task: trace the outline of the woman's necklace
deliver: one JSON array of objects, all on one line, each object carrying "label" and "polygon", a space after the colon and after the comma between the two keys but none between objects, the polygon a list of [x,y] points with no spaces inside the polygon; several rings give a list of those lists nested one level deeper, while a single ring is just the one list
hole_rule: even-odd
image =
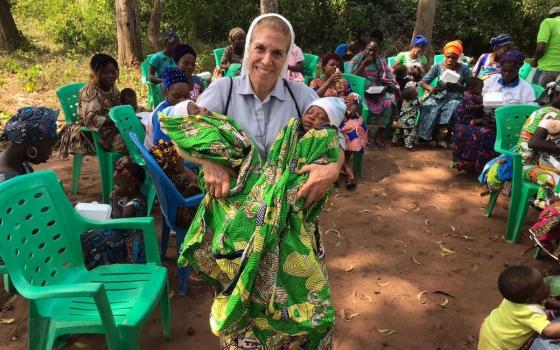
[{"label": "woman's necklace", "polygon": [[262,129],[259,121],[257,117],[255,117],[256,119],[257,126],[259,130],[259,137],[264,149],[266,150],[267,129],[267,124],[266,117],[263,112],[264,130],[264,132]]}]

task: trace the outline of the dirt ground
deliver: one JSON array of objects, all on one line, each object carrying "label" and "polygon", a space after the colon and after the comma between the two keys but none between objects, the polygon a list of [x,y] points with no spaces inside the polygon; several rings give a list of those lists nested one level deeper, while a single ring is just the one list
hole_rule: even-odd
[{"label": "dirt ground", "polygon": [[[336,350],[365,349],[475,349],[480,324],[491,309],[497,306],[501,298],[497,289],[497,277],[504,267],[513,264],[525,264],[544,269],[556,268],[550,261],[534,261],[530,241],[524,236],[520,244],[512,245],[503,241],[509,198],[501,195],[492,218],[485,218],[483,209],[489,197],[480,197],[481,187],[472,176],[458,173],[449,167],[450,151],[424,149],[418,152],[407,152],[402,148],[389,148],[385,151],[369,151],[364,162],[364,174],[356,193],[339,189],[329,209],[321,216],[321,227],[326,234],[327,258],[331,289],[337,313],[334,344]],[[211,303],[210,292],[202,285],[192,285],[187,297],[172,296],[173,339],[166,343],[161,334],[160,317],[157,311],[143,329],[143,346],[147,349],[218,349],[217,338],[210,333],[208,315]],[[8,295],[2,291],[0,295],[0,318],[16,320],[11,324],[0,324],[0,349],[13,350],[27,348],[27,303],[21,297]],[[72,202],[98,200],[100,196],[96,158],[87,158],[83,169],[79,197],[69,195]],[[104,336],[78,336],[71,339],[66,349],[106,349]],[[54,160],[36,169],[54,168],[69,193],[72,161]],[[171,266],[170,281],[174,285],[175,275]],[[446,293],[428,294],[421,291],[441,291]],[[532,211],[528,223],[536,216]],[[170,266],[174,263],[170,258],[166,263]]]}]

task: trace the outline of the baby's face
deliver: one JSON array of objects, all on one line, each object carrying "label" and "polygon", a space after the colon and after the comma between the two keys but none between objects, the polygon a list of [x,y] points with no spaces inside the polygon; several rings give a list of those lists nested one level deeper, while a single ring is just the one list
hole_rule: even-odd
[{"label": "baby's face", "polygon": [[201,115],[210,116],[212,115],[205,107],[201,107],[197,105],[193,102],[189,103],[187,108],[189,116],[190,115]]},{"label": "baby's face", "polygon": [[326,112],[321,108],[317,106],[311,106],[302,117],[302,122],[304,131],[308,132],[307,131],[313,128],[319,128],[325,124],[329,124],[329,120]]}]

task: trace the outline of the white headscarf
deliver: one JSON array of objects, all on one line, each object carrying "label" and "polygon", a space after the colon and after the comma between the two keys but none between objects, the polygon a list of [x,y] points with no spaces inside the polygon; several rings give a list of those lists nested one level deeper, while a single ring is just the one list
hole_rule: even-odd
[{"label": "white headscarf", "polygon": [[326,113],[329,119],[329,123],[337,128],[339,128],[345,115],[346,110],[346,106],[343,99],[338,97],[324,97],[315,100],[309,105],[308,109],[314,106],[322,108]]},{"label": "white headscarf", "polygon": [[286,18],[278,14],[274,13],[269,13],[260,16],[254,19],[250,26],[247,34],[244,54],[241,71],[241,76],[248,73],[249,57],[249,50],[251,43],[253,31],[256,24],[266,17],[276,17],[280,19],[285,22],[288,27],[290,31],[291,37],[290,42],[290,46],[287,52],[286,59],[282,69],[279,75],[278,80],[282,80],[286,75],[288,68],[288,56],[290,53],[294,44],[295,35],[291,24]]}]

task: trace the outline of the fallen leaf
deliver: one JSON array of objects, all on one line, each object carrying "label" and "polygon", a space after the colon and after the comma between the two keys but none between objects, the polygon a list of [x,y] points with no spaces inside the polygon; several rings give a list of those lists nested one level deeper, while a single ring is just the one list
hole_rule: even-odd
[{"label": "fallen leaf", "polygon": [[444,246],[442,245],[444,244],[440,244],[439,246],[442,251],[449,254],[453,254],[456,253],[456,252]]},{"label": "fallen leaf", "polygon": [[389,329],[380,329],[376,327],[377,332],[382,333],[380,334],[385,334],[387,335],[395,333],[396,331]]},{"label": "fallen leaf", "polygon": [[389,211],[393,211],[393,209],[390,205],[388,208]]},{"label": "fallen leaf", "polygon": [[431,292],[427,290],[424,290],[417,294],[416,299],[417,297],[417,300],[421,301],[422,304],[425,304],[428,299],[427,296],[423,301],[422,298],[423,297],[425,293],[426,294]]},{"label": "fallen leaf", "polygon": [[326,230],[324,234],[326,235],[327,233],[332,231],[335,234],[336,238],[341,239],[342,239],[341,235],[339,231],[333,228],[329,228],[331,229]]},{"label": "fallen leaf", "polygon": [[362,292],[362,297],[361,295],[360,299],[365,300],[363,299],[368,300],[369,304],[370,302],[371,304],[372,300],[371,296],[367,295],[363,293]]},{"label": "fallen leaf", "polygon": [[350,314],[348,317],[348,320],[352,320],[351,319],[360,315],[360,313],[352,313],[354,314]]},{"label": "fallen leaf", "polygon": [[417,212],[420,211],[420,207],[419,207],[415,209],[414,208],[413,212]]},{"label": "fallen leaf", "polygon": [[332,209],[333,208],[329,208],[324,210],[326,212],[330,212]]},{"label": "fallen leaf", "polygon": [[356,304],[357,302],[356,295],[357,297],[357,293],[355,290],[353,293],[353,303]]},{"label": "fallen leaf", "polygon": [[383,282],[385,283],[378,282],[377,284],[381,287],[386,287],[391,283],[389,282]]},{"label": "fallen leaf", "polygon": [[443,258],[447,256],[452,254],[453,253],[442,252],[441,251],[440,256]]},{"label": "fallen leaf", "polygon": [[455,226],[451,225],[449,225],[449,226],[454,233],[456,230]]},{"label": "fallen leaf", "polygon": [[1,320],[0,318],[0,324],[11,324],[15,322],[15,319],[11,318],[7,319],[2,318]]},{"label": "fallen leaf", "polygon": [[479,265],[475,264],[474,263],[472,271],[475,272],[473,271],[477,271],[478,267],[478,266]]},{"label": "fallen leaf", "polygon": [[348,272],[349,272],[353,270],[355,268],[353,267],[355,266],[351,265],[343,271]]},{"label": "fallen leaf", "polygon": [[175,292],[173,290],[171,291],[170,291],[169,295],[169,299],[171,299],[175,296]]},{"label": "fallen leaf", "polygon": [[389,196],[388,193],[384,192],[382,194],[383,197],[388,197]]},{"label": "fallen leaf", "polygon": [[412,255],[411,259],[414,263],[418,265],[423,265],[413,256]]},{"label": "fallen leaf", "polygon": [[434,208],[437,210],[439,210],[441,209],[437,206],[433,205],[428,205],[427,208],[431,208],[429,207]]},{"label": "fallen leaf", "polygon": [[459,185],[459,183],[453,183],[448,186],[451,188]]},{"label": "fallen leaf", "polygon": [[399,208],[400,209],[396,209],[404,213],[408,213],[409,212],[405,209]]},{"label": "fallen leaf", "polygon": [[77,342],[73,343],[74,346],[78,348],[83,349],[88,347],[88,345],[80,342]]},{"label": "fallen leaf", "polygon": [[449,302],[448,298],[444,298],[444,301],[442,303],[438,304],[440,306],[444,308],[447,307],[447,306]]},{"label": "fallen leaf", "polygon": [[357,212],[362,213],[371,213],[373,214],[374,212],[370,210],[366,209],[362,210],[360,210]]},{"label": "fallen leaf", "polygon": [[409,208],[413,209],[418,207],[417,206],[415,203],[411,203],[410,205],[409,203]]},{"label": "fallen leaf", "polygon": [[375,206],[378,210],[382,210],[382,207],[378,205],[375,205]]},{"label": "fallen leaf", "polygon": [[384,221],[380,216],[376,216],[376,219],[381,222],[383,223]]},{"label": "fallen leaf", "polygon": [[427,226],[431,225],[430,224],[430,219],[425,219],[424,224]]}]

